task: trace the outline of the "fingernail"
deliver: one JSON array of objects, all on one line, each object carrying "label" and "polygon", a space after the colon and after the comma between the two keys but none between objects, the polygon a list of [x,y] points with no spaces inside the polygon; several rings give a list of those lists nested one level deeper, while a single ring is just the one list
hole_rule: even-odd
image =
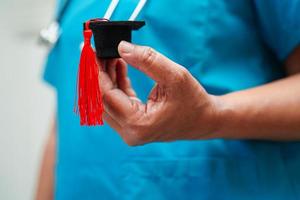
[{"label": "fingernail", "polygon": [[134,47],[135,46],[130,43],[125,41],[121,41],[119,45],[119,51],[122,53],[131,53]]}]

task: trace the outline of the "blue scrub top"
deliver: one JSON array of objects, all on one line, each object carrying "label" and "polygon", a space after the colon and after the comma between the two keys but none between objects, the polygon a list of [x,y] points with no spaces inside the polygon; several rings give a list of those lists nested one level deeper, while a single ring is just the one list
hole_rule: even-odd
[{"label": "blue scrub top", "polygon": [[[63,31],[58,43],[49,54],[44,78],[56,87],[57,92],[58,124],[55,196],[56,200],[129,199],[204,199],[228,199],[233,200],[264,199],[300,199],[300,143],[294,142],[287,143],[275,142],[230,140],[186,141],[167,143],[156,143],[138,147],[127,147],[116,132],[107,125],[99,127],[80,127],[79,118],[73,112],[77,72],[80,53],[79,46],[82,40],[82,23],[90,18],[103,17],[110,0],[72,0],[61,25]],[[266,83],[283,76],[282,62],[300,42],[300,3],[296,0],[259,0],[255,1],[245,0],[236,1],[218,0],[197,0],[181,1],[165,0],[161,1],[149,0],[137,19],[146,20],[146,26],[132,36],[135,43],[151,46],[187,68],[200,83],[212,94],[223,94],[252,87]],[[129,75],[138,94],[142,99],[146,99],[148,93],[153,85],[153,81],[135,69],[129,67]],[[121,0],[113,15],[111,20],[124,20],[128,19],[139,0]]]}]

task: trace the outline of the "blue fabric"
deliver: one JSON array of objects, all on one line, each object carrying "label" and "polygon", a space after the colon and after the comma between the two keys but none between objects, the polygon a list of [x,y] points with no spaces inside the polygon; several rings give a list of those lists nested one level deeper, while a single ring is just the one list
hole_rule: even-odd
[{"label": "blue fabric", "polygon": [[299,13],[300,7],[300,0],[287,1],[275,0],[271,1],[271,0],[264,1],[256,0],[256,6],[262,30],[263,35],[266,42],[281,60],[285,59],[293,48],[295,47],[295,44],[299,44],[300,40],[299,38],[300,32],[300,27],[299,22],[300,20],[296,17]]},{"label": "blue fabric", "polygon": [[[216,199],[247,199],[300,199],[300,143],[294,142],[289,143],[233,140],[186,141],[167,143],[156,143],[138,147],[127,147],[115,131],[107,125],[100,127],[80,127],[78,118],[73,112],[77,71],[80,52],[79,47],[82,40],[82,22],[91,18],[102,17],[110,1],[106,0],[73,0],[61,25],[63,30],[60,40],[51,52],[48,59],[44,78],[57,88],[58,116],[58,135],[55,196],[56,200],[67,199],[77,200],[108,199]],[[133,36],[135,43],[151,46],[187,68],[210,93],[221,94],[252,87],[266,83],[283,76],[282,62],[299,43],[300,12],[299,1],[295,0],[283,1],[279,0],[251,1],[203,0],[177,1],[169,0],[159,1],[149,0],[138,18],[145,20],[147,25]],[[129,68],[129,75],[138,94],[144,101],[154,82],[133,68]],[[139,0],[121,0],[112,18],[114,20],[124,20],[128,18]]]}]

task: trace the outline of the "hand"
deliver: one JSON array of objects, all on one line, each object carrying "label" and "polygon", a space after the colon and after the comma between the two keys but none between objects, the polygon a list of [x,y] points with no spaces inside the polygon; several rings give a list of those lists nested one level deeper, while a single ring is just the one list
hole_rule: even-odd
[{"label": "hand", "polygon": [[[188,140],[216,137],[215,133],[219,126],[218,102],[215,96],[209,95],[185,68],[165,57],[151,48],[134,45],[122,41],[119,45],[119,52],[122,58],[108,61],[102,63],[103,69],[100,79],[100,83],[103,95],[104,109],[104,119],[110,126],[116,130],[128,145],[139,145],[152,142],[161,141]],[[148,101],[144,104],[139,100],[130,84],[130,80],[127,76],[127,69],[126,62],[144,73],[157,82],[149,95]]]}]

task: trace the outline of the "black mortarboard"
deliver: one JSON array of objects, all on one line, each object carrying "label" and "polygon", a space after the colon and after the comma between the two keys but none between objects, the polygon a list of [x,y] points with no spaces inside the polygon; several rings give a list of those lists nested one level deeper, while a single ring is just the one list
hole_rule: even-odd
[{"label": "black mortarboard", "polygon": [[[123,40],[131,42],[131,33],[133,30],[137,30],[141,28],[141,27],[145,25],[145,21],[116,21],[100,20],[96,19],[89,22],[89,27],[92,31],[94,36],[94,40],[96,49],[96,53],[97,57],[102,59],[109,58],[116,58],[120,57],[118,51],[118,44]],[[86,29],[86,24],[84,24],[84,29]]]},{"label": "black mortarboard", "polygon": [[[118,44],[123,40],[131,42],[131,34],[132,30],[136,30],[142,27],[146,23],[143,21],[110,21],[103,19],[93,19],[84,23],[84,29],[83,33],[84,39],[84,44],[81,53],[78,72],[77,93],[78,97],[77,98],[76,113],[80,115],[80,125],[103,125],[102,115],[104,111],[99,78],[100,70],[99,62],[97,62],[96,55],[100,59],[115,58],[120,57],[118,51]],[[91,45],[91,38],[93,34],[96,48],[96,54],[95,53]]]}]

